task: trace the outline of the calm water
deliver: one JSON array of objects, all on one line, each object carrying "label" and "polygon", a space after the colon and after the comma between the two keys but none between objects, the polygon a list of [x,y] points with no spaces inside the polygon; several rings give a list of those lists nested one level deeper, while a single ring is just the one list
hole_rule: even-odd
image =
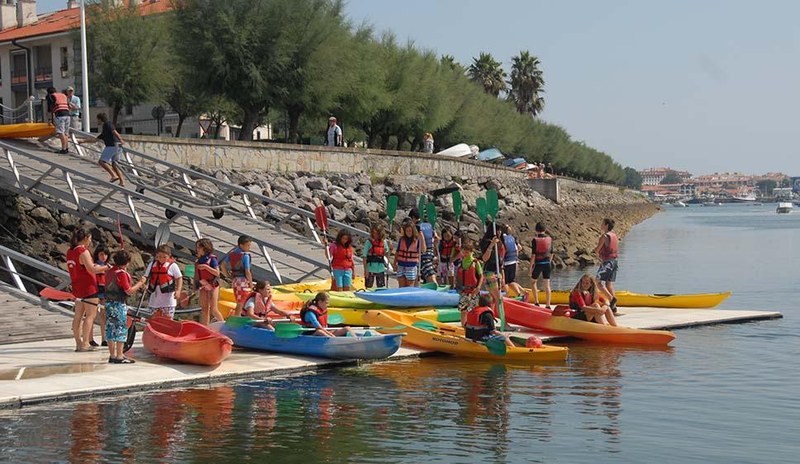
[{"label": "calm water", "polygon": [[[800,450],[800,401],[796,390],[800,376],[800,345],[796,285],[800,248],[800,214],[776,215],[774,205],[671,208],[635,228],[623,243],[619,288],[656,292],[691,292],[735,290],[723,308],[780,309],[786,316],[782,320],[681,330],[671,349],[649,350],[573,344],[569,363],[531,367],[496,364],[450,358],[432,358],[369,365],[299,377],[251,381],[207,389],[182,390],[0,412],[0,461],[17,462],[367,462],[371,463],[420,462],[710,462],[715,463],[798,462]],[[556,276],[557,287],[570,286],[581,272],[573,271]]]}]

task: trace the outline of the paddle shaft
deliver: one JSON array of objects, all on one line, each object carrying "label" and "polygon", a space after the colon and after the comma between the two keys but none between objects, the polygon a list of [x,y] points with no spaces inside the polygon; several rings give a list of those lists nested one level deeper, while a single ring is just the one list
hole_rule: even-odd
[{"label": "paddle shaft", "polygon": [[[499,254],[498,243],[496,242],[494,246],[494,250],[497,274],[496,277],[498,280],[497,284],[499,292],[500,287],[502,276],[503,271],[500,267]],[[502,299],[502,295],[497,302],[501,325],[501,330],[507,330],[506,321]],[[492,219],[494,237],[497,238],[496,218],[494,216]]]}]

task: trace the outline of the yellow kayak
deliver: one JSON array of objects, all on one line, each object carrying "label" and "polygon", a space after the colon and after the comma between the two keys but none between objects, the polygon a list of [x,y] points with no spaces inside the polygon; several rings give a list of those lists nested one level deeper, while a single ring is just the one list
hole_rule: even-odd
[{"label": "yellow kayak", "polygon": [[0,125],[0,138],[29,138],[40,137],[55,134],[55,126],[48,123],[21,123],[19,124],[8,124]]},{"label": "yellow kayak", "polygon": [[[730,292],[698,294],[642,294],[622,290],[616,291],[617,307],[648,307],[671,308],[712,308],[718,305],[732,294]],[[551,304],[569,304],[569,291],[560,290],[552,291],[551,298]],[[539,304],[545,304],[545,295],[543,291],[539,291]],[[525,290],[532,296],[532,292],[529,288]]]},{"label": "yellow kayak", "polygon": [[[220,287],[219,292],[219,302],[224,301],[231,302],[235,304],[235,299],[233,289],[225,287]],[[297,302],[302,300],[296,297],[294,293],[285,293],[273,292],[272,297],[274,301],[282,301]]]},{"label": "yellow kayak", "polygon": [[[322,279],[324,280],[319,280],[303,282],[299,282],[291,284],[286,284],[273,286],[273,290],[277,292],[289,293],[302,292],[314,292],[327,291],[331,290],[331,279]],[[363,277],[355,277],[353,280],[353,289],[365,289],[365,283]]]},{"label": "yellow kayak", "polygon": [[[393,308],[393,310],[411,314],[427,320],[442,322],[456,322],[460,321],[460,314],[457,308],[411,308],[407,309],[397,308]],[[347,325],[358,326],[369,325],[363,319],[365,309],[345,308],[328,308],[329,313],[341,315],[344,320],[343,324]]]},{"label": "yellow kayak", "polygon": [[[399,330],[406,333],[403,343],[409,343],[425,349],[438,351],[464,357],[497,360],[535,362],[548,361],[564,361],[567,357],[568,351],[567,347],[560,347],[544,345],[538,348],[518,347],[508,347],[505,355],[497,355],[490,353],[486,345],[465,338],[463,328],[426,320],[413,315],[389,310],[368,310],[363,313],[363,320],[371,326],[384,327],[378,330],[393,333]],[[433,331],[415,327],[414,324],[419,322],[436,327]]]}]

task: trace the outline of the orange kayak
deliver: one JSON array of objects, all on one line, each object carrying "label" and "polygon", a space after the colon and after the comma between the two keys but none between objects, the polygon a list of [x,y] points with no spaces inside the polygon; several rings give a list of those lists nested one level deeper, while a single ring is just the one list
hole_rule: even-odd
[{"label": "orange kayak", "polygon": [[29,138],[40,137],[55,134],[55,127],[48,123],[21,123],[19,124],[8,124],[0,125],[0,138]]},{"label": "orange kayak", "polygon": [[553,316],[550,310],[516,300],[504,298],[503,303],[506,320],[513,324],[557,335],[564,335],[597,342],[616,344],[666,345],[676,338],[671,331],[639,329],[625,327],[613,326],[573,319],[562,316]]},{"label": "orange kayak", "polygon": [[190,364],[207,365],[212,366],[220,363],[231,354],[233,343],[231,339],[216,332],[203,325],[193,321],[176,321],[162,317],[156,317],[149,320],[145,328],[142,339],[145,348],[158,356]]}]

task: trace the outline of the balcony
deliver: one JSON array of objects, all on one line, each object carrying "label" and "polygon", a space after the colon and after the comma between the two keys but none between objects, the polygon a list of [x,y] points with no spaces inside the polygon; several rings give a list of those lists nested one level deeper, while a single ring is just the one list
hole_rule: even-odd
[{"label": "balcony", "polygon": [[34,75],[34,84],[36,88],[43,88],[51,86],[53,82],[53,78],[52,67],[36,67]]},{"label": "balcony", "polygon": [[12,70],[11,75],[11,85],[13,90],[18,91],[27,91],[28,78],[26,70],[22,69],[23,70]]}]

